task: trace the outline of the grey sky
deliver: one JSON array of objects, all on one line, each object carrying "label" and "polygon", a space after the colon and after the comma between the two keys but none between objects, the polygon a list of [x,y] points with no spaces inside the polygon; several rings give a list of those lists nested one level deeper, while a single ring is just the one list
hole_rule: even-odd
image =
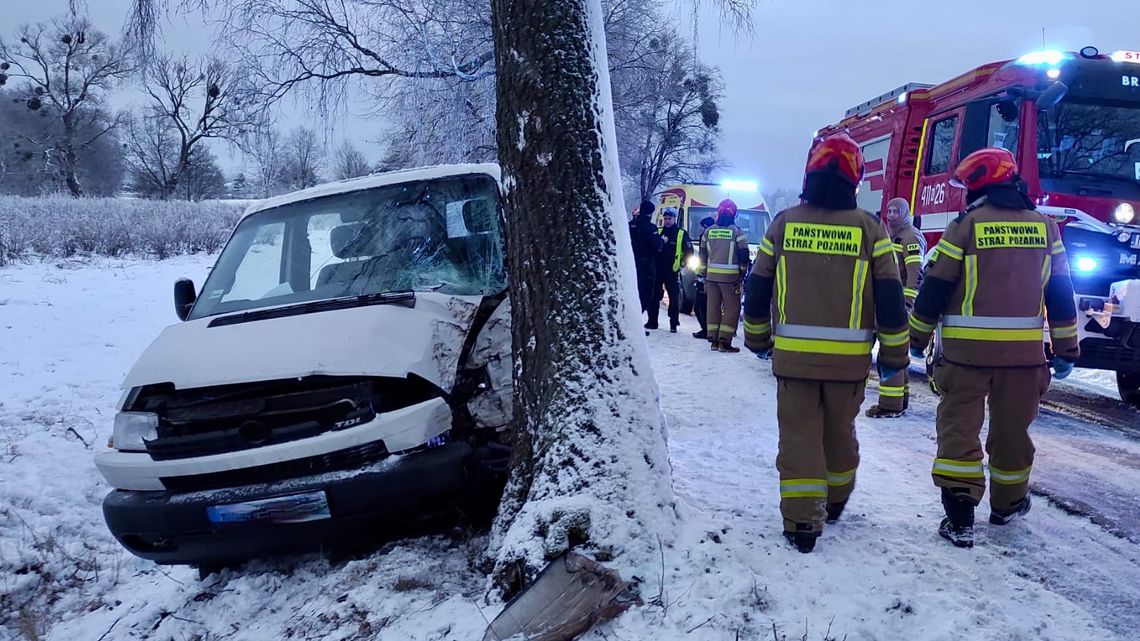
[{"label": "grey sky", "polygon": [[[1017,57],[1042,46],[1042,27],[1047,47],[1074,50],[1091,43],[1104,51],[1140,48],[1140,0],[1004,0],[865,0],[861,2],[830,0],[757,0],[754,35],[742,36],[720,25],[710,0],[703,0],[699,37],[701,60],[721,67],[728,91],[722,107],[723,155],[734,167],[725,174],[758,180],[765,189],[798,186],[812,131],[838,120],[849,107],[908,82],[941,82],[986,62]],[[66,10],[68,0],[41,0],[37,2],[5,2],[3,32],[10,33],[10,25],[49,18]],[[201,51],[209,46],[210,29],[196,16],[189,16],[165,30],[167,48]],[[320,124],[332,139],[345,135],[360,142],[370,157],[379,156],[380,148],[363,141],[378,139],[383,127],[371,120],[351,116],[346,120]],[[86,0],[93,21],[108,32],[117,33],[130,0]],[[677,0],[677,22],[689,29],[692,0]],[[296,122],[320,123],[319,116],[291,106],[289,118]]]}]

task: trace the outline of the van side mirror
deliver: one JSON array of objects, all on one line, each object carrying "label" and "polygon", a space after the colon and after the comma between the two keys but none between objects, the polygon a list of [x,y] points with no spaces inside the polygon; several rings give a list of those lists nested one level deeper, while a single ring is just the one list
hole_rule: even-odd
[{"label": "van side mirror", "polygon": [[189,314],[196,300],[197,295],[193,281],[187,278],[179,278],[174,285],[175,311],[180,320],[185,321]]},{"label": "van side mirror", "polygon": [[1036,102],[1037,109],[1041,111],[1049,111],[1059,103],[1065,96],[1070,88],[1062,82],[1058,81],[1053,84],[1038,95]]}]

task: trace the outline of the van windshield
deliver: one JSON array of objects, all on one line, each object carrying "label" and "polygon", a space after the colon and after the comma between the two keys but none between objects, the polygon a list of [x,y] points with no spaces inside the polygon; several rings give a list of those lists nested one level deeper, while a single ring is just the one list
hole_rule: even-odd
[{"label": "van windshield", "polygon": [[[741,209],[737,211],[736,224],[745,234],[749,244],[757,244],[762,239],[771,220],[770,214],[766,211]],[[700,221],[706,217],[717,218],[716,208],[706,207],[691,207],[689,211],[689,222],[690,228],[689,232],[695,241],[700,239]]]},{"label": "van windshield", "polygon": [[505,290],[504,249],[497,184],[490,176],[474,175],[401,183],[291,203],[251,214],[240,222],[205,283],[189,318],[194,318],[304,302],[405,291],[435,291],[455,295],[489,295]]}]

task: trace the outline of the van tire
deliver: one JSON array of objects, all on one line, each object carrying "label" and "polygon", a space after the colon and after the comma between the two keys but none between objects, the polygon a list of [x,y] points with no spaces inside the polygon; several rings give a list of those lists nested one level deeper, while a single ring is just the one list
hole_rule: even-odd
[{"label": "van tire", "polygon": [[1136,409],[1140,409],[1140,372],[1116,372],[1118,390],[1122,400]]}]

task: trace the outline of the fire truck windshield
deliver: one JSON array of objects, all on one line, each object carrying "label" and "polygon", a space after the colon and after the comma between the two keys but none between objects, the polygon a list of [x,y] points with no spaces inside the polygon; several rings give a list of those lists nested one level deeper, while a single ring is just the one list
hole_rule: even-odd
[{"label": "fire truck windshield", "polygon": [[1116,181],[1140,182],[1140,104],[1114,103],[1099,103],[1084,99],[1076,100],[1067,99],[1049,111],[1040,114],[1038,121],[1038,161],[1041,178],[1059,178],[1084,175]]}]

